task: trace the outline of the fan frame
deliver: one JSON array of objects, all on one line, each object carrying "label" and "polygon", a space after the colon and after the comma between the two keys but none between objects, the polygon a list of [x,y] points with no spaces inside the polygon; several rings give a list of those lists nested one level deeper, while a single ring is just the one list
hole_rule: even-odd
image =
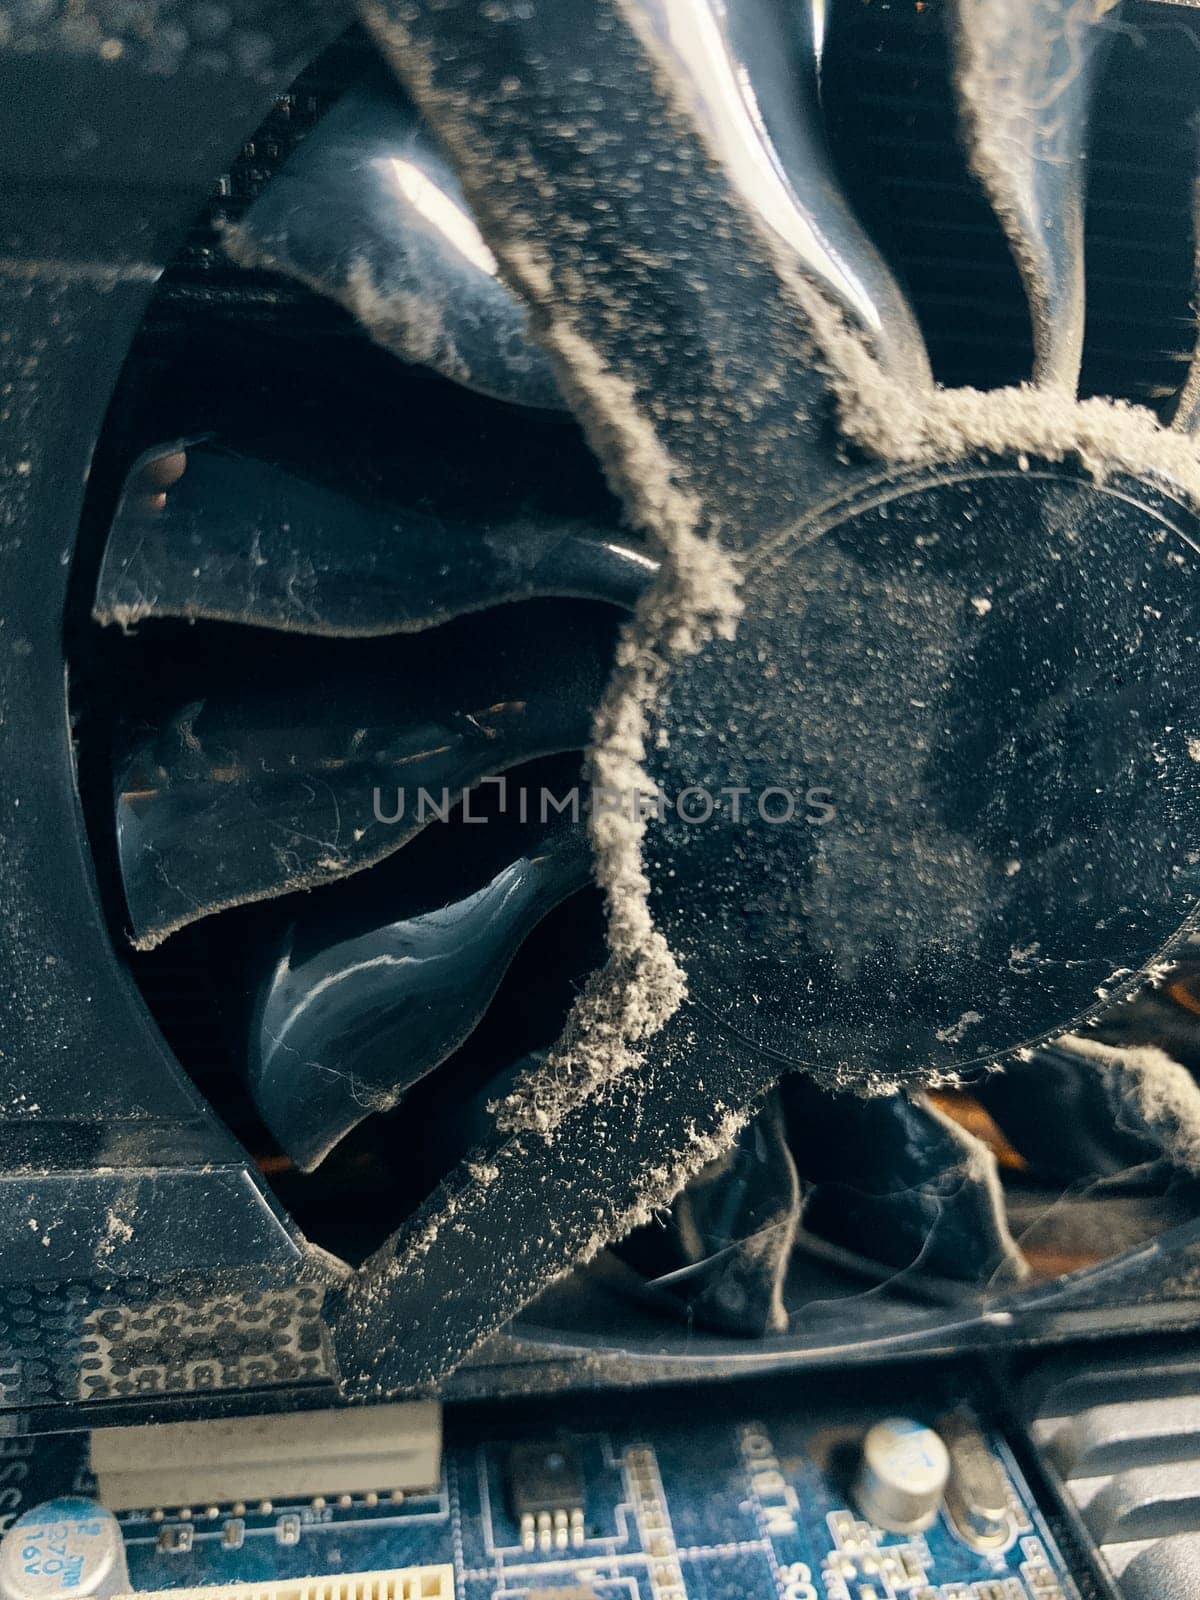
[{"label": "fan frame", "polygon": [[[8,1075],[0,1194],[0,1412],[28,1428],[231,1410],[260,1411],[330,1403],[335,1397],[321,1308],[345,1273],[302,1238],[248,1158],[221,1127],[168,1050],[114,950],[87,844],[63,676],[63,635],[76,530],[107,508],[85,503],[89,467],[118,379],[158,277],[227,161],[305,64],[352,20],[322,0],[238,6],[216,72],[209,43],[172,31],[185,7],[163,0],[150,39],[123,32],[117,5],[94,7],[105,29],[82,49],[57,14],[0,48],[0,142],[11,178],[4,207],[0,372],[16,386],[5,430],[0,522],[17,532],[0,546],[0,700],[7,722],[0,800],[7,838],[0,882],[6,913],[0,932],[0,1034]],[[698,1350],[692,1335],[625,1310],[607,1331],[522,1319],[472,1357],[446,1384],[447,1396],[472,1397],[604,1384],[625,1385],[881,1360],[1200,1325],[1200,1221],[1116,1261],[971,1314],[905,1311],[895,1330],[835,1343],[819,1330],[747,1343],[713,1336]]]}]

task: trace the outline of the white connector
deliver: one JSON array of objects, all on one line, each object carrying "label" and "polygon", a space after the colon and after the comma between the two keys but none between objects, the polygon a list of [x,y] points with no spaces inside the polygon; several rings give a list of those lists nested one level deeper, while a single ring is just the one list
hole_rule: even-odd
[{"label": "white connector", "polygon": [[327,1575],[268,1582],[252,1582],[151,1591],[117,1596],[113,1600],[455,1600],[454,1568],[448,1564],[409,1567],[368,1572]]},{"label": "white connector", "polygon": [[435,1488],[441,1477],[441,1414],[436,1401],[95,1430],[91,1436],[90,1457],[101,1504],[118,1511],[270,1500],[282,1501],[374,1491],[407,1493]]}]

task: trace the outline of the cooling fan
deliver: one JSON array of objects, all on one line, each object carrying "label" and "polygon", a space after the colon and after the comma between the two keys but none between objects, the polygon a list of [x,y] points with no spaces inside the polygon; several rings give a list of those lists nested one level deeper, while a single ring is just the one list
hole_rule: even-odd
[{"label": "cooling fan", "polygon": [[[349,20],[316,7],[160,8],[146,29],[100,6],[94,36],[71,16],[20,25],[3,54],[49,122],[16,135],[7,215],[12,527],[5,615],[8,1162],[4,1184],[14,1403],[310,1382],[369,1397],[455,1379],[463,1388],[529,1382],[530,1354],[633,1377],[1020,1338],[1193,1320],[1200,1095],[1191,1073],[1197,988],[1188,959],[1200,879],[1195,382],[1186,341],[1152,412],[1075,396],[1086,351],[1085,190],[1107,62],[1180,23],[1171,7],[968,1],[914,9],[703,0],[364,4],[363,29],[317,56]],[[1033,354],[1028,386],[993,391],[986,360],[944,386],[935,280],[847,102],[849,44],[910,81],[895,133],[906,138],[947,42],[943,143],[977,268],[1018,302]],[[230,151],[260,127],[216,201],[221,226],[150,291]],[[66,535],[98,437],[77,555]],[[71,720],[61,692],[65,603]]]}]

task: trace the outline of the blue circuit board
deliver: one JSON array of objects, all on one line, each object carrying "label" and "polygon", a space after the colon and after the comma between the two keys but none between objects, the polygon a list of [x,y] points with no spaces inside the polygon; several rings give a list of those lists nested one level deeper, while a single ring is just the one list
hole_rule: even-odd
[{"label": "blue circuit board", "polygon": [[[925,1533],[907,1537],[881,1532],[865,1523],[849,1499],[845,1464],[862,1429],[773,1410],[769,1413],[713,1418],[642,1414],[618,1425],[554,1433],[579,1468],[583,1517],[567,1532],[531,1536],[512,1508],[510,1475],[514,1443],[521,1435],[465,1437],[449,1426],[440,1482],[431,1493],[394,1497],[383,1484],[376,1493],[310,1501],[121,1513],[132,1584],[142,1590],[323,1575],[448,1563],[455,1572],[456,1600],[1077,1600],[1078,1591],[1014,1458],[1001,1436],[984,1431],[1011,1484],[1012,1536],[1007,1548],[982,1553],[965,1545],[944,1512]],[[60,1441],[0,1440],[0,1478],[20,1485],[18,1510],[42,1497],[90,1490],[84,1445]]]}]

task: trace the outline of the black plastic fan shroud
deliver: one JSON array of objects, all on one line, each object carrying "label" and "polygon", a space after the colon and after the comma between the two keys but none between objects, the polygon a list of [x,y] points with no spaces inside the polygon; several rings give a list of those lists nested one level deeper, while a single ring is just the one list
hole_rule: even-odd
[{"label": "black plastic fan shroud", "polygon": [[[1195,910],[1194,531],[1190,510],[1167,489],[1002,458],[884,473],[839,442],[826,367],[787,280],[792,271],[817,284],[870,343],[883,370],[912,389],[930,383],[921,341],[902,294],[837,194],[820,131],[814,29],[764,4],[681,12],[649,1],[616,6],[382,6],[367,19],[456,161],[476,218],[560,364],[560,383],[635,513],[685,517],[739,560],[743,611],[736,633],[675,664],[649,727],[647,769],[670,803],[644,846],[654,914],[689,978],[689,1000],[645,1046],[644,1063],[593,1090],[560,1085],[551,1125],[498,1139],[486,1183],[452,1180],[345,1292],[331,1331],[342,1380],[354,1392],[435,1378],[567,1262],[623,1226],[677,1166],[789,1067],[802,1066],[837,1087],[986,1066],[1086,1018],[1168,951]],[[988,57],[980,114],[1012,122],[1035,195],[1003,193],[1033,310],[1037,374],[1046,384],[1075,385],[1083,325],[1080,206],[1090,72],[1112,18],[1084,26],[1068,6],[1029,6],[1000,29],[988,6],[961,5],[958,23]],[[1022,30],[1046,47],[1005,59]],[[1013,87],[1045,116],[1012,115]],[[745,82],[765,86],[755,108]]]},{"label": "black plastic fan shroud", "polygon": [[[644,845],[653,913],[689,977],[689,1000],[646,1045],[642,1065],[559,1103],[553,1128],[495,1133],[356,1275],[328,1290],[322,1313],[333,1371],[343,1395],[382,1395],[437,1383],[573,1261],[618,1233],[790,1068],[840,1088],[986,1066],[1086,1020],[1178,948],[1196,909],[1197,662],[1190,598],[1197,552],[1193,512],[1172,486],[999,457],[889,471],[840,437],[827,370],[788,279],[803,275],[864,335],[886,373],[918,392],[932,380],[906,299],[842,199],[821,134],[817,32],[804,8],[621,0],[364,4],[363,18],[454,162],[482,237],[523,299],[564,394],[637,521],[671,498],[740,563],[744,612],[735,635],[675,664],[649,730],[647,769],[670,803]],[[186,206],[172,165],[156,212],[47,218],[36,248],[58,271],[2,281],[26,353],[54,327],[66,343],[57,390],[37,396],[53,426],[36,440],[29,410],[10,473],[14,501],[37,490],[61,535],[12,574],[30,647],[4,667],[11,726],[26,757],[0,775],[21,818],[4,874],[17,915],[0,932],[11,954],[6,1053],[17,1065],[9,1138],[48,1169],[96,1164],[82,1195],[61,1194],[64,1274],[115,1273],[217,1270],[217,1241],[196,1237],[181,1265],[154,1209],[161,1168],[184,1170],[226,1210],[220,1246],[288,1273],[323,1274],[153,1035],[110,951],[82,840],[61,687],[62,550],[103,406],[79,407],[75,372],[112,376]],[[984,56],[982,115],[1010,125],[1021,159],[992,188],[1026,278],[1039,381],[1074,387],[1084,320],[1081,207],[1091,71],[1115,19],[1064,5],[957,0],[957,25]],[[463,538],[454,547],[500,598],[564,594],[629,602],[653,572],[642,551],[606,529],[572,528],[532,565]],[[70,145],[65,95],[83,82],[101,107],[98,155],[78,159],[77,185],[189,137],[208,109],[198,65],[156,110],[117,111],[91,57],[71,69],[57,40],[43,58]],[[472,590],[431,584],[425,611],[346,628],[340,547],[303,594],[265,584],[258,625],[376,635],[476,608]],[[159,790],[185,806],[181,837],[204,822],[238,718],[233,701],[209,709],[217,742],[186,720],[156,754]],[[245,67],[245,100],[195,148],[189,199],[334,20],[317,12],[276,71]],[[230,905],[370,864],[321,851],[296,873],[289,840],[277,877],[231,890]],[[115,1232],[92,1220],[112,1201],[100,1163],[142,1169],[145,1189]],[[1104,1303],[1099,1279],[1025,1298],[1040,1323]],[[177,616],[225,615],[181,565]],[[492,772],[462,727],[457,782]],[[109,607],[112,621],[155,614],[141,587]],[[572,746],[576,733],[516,743],[512,760]],[[167,870],[161,876],[197,915],[216,907]],[[376,573],[383,543],[367,529],[355,550]],[[31,1200],[8,1180],[14,1237]],[[1006,39],[1033,36],[1045,46],[1008,61]],[[41,170],[30,153],[22,193],[35,194]],[[49,991],[41,962],[62,963],[63,982]],[[131,47],[121,71],[154,75]],[[314,743],[317,763],[347,760]]]}]

